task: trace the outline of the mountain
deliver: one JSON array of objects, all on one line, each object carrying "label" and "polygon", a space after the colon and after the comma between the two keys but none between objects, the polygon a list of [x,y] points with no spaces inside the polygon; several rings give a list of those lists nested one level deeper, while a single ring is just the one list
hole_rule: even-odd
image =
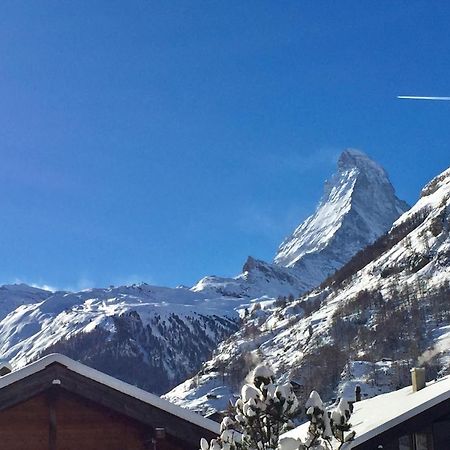
[{"label": "mountain", "polygon": [[220,341],[237,329],[239,320],[238,311],[242,299],[219,297],[211,298],[184,288],[171,289],[153,286],[144,283],[139,285],[92,289],[76,292],[52,292],[33,289],[25,285],[0,287],[0,302],[4,292],[9,293],[14,301],[9,310],[2,309],[3,314],[0,318],[0,350],[3,359],[7,359],[17,368],[47,352],[59,351],[128,381],[138,384],[155,392],[163,392],[192,374],[210,354]]},{"label": "mountain", "polygon": [[196,376],[173,389],[164,397],[180,405],[205,412],[225,408],[228,400],[239,388],[248,372],[261,360],[274,368],[283,381],[288,379],[296,382],[300,395],[307,395],[313,389],[317,389],[325,399],[331,400],[337,396],[345,396],[353,400],[355,384],[361,386],[363,398],[398,388],[410,383],[409,369],[415,365],[426,365],[429,378],[450,373],[450,240],[450,169],[438,176],[425,186],[418,201],[412,208],[397,219],[388,232],[359,252],[319,287],[296,300],[283,303],[267,303],[249,313],[240,329],[225,341]]},{"label": "mountain", "polygon": [[49,297],[52,293],[46,290],[26,285],[26,284],[21,283],[19,284],[13,284],[0,286],[0,319],[12,311],[21,306],[42,301]]},{"label": "mountain", "polygon": [[226,278],[214,276],[208,276],[202,279],[190,289],[194,292],[215,296],[235,297],[239,298],[254,299],[261,297],[277,298],[279,296],[288,296],[292,295],[296,296],[310,288],[309,284],[305,283],[297,273],[289,268],[282,267],[249,257],[248,258],[242,269],[242,273],[233,278]]},{"label": "mountain", "polygon": [[296,228],[293,234],[281,244],[272,264],[249,257],[242,270],[241,274],[233,278],[210,276],[203,278],[191,289],[197,292],[207,292],[214,295],[240,296],[250,298],[265,296],[272,297],[295,295],[304,292],[318,285],[328,276],[344,265],[354,255],[387,231],[401,214],[409,209],[407,203],[397,198],[393,187],[385,170],[363,152],[353,149],[347,149],[340,155],[337,166],[337,172],[325,184],[323,196],[315,212]]},{"label": "mountain", "polygon": [[362,152],[357,150],[349,149],[342,153],[339,159],[337,172],[325,185],[323,196],[315,213],[306,219],[280,246],[274,260],[275,264],[294,269],[298,276],[311,287],[317,286],[329,275],[342,266],[355,254],[386,232],[400,215],[409,209],[408,205],[396,197],[394,189],[384,169]]},{"label": "mountain", "polygon": [[[347,150],[340,156],[337,174],[326,184],[324,196],[315,214],[296,230],[288,251],[288,241],[284,244],[286,259],[280,252],[273,264],[249,257],[237,277],[207,276],[191,287],[168,288],[142,284],[138,285],[91,289],[79,292],[51,292],[22,285],[0,287],[0,338],[2,358],[10,360],[15,366],[21,366],[45,353],[58,351],[117,377],[157,393],[165,392],[198,371],[217,349],[226,347],[227,338],[238,330],[245,315],[245,322],[241,332],[252,335],[275,302],[279,306],[316,286],[366,244],[373,241],[388,228],[406,206],[396,198],[384,170],[362,153],[354,150]],[[286,258],[295,254],[295,240],[302,243],[303,254],[289,262]],[[297,230],[304,230],[304,236]]]},{"label": "mountain", "polygon": [[0,287],[0,350],[3,359],[9,360],[15,367],[19,367],[47,353],[60,352],[110,374],[157,393],[165,392],[197,371],[203,362],[207,360],[218,344],[239,328],[240,319],[239,311],[243,311],[255,298],[260,301],[279,296],[297,295],[305,289],[300,280],[288,270],[249,257],[241,274],[234,278],[206,277],[191,288],[169,288],[154,286],[143,283],[138,285],[90,289],[79,292],[52,292],[34,288],[23,284]]}]

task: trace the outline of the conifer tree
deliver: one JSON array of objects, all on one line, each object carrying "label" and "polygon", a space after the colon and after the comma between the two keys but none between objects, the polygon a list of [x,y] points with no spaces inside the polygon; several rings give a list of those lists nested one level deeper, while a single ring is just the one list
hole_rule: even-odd
[{"label": "conifer tree", "polygon": [[236,402],[232,417],[225,417],[221,423],[220,436],[209,443],[202,437],[201,442],[201,450],[329,450],[341,448],[344,442],[350,441],[354,436],[349,421],[352,410],[351,406],[346,400],[341,399],[338,404],[331,412],[327,411],[317,391],[312,391],[305,405],[305,411],[309,421],[309,425],[304,442],[300,439],[285,437],[280,439],[281,435],[293,427],[292,420],[299,412],[297,399],[290,384],[276,385],[273,371],[265,365],[258,365],[251,374],[251,382],[244,385],[241,390],[241,396]]}]

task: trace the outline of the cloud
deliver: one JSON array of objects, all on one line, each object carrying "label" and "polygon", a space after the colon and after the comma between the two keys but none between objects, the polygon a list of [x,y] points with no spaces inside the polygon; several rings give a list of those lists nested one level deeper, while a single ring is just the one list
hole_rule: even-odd
[{"label": "cloud", "polygon": [[52,285],[36,283],[31,283],[30,286],[35,288],[53,292],[55,292],[59,290],[58,288]]}]

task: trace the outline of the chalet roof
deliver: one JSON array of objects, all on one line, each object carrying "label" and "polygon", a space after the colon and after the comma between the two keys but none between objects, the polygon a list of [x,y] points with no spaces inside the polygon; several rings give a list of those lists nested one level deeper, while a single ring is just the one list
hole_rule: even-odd
[{"label": "chalet roof", "polygon": [[89,367],[66,356],[59,354],[51,354],[42,358],[35,362],[31,363],[0,378],[0,390],[16,382],[24,379],[43,370],[47,367],[53,364],[58,363],[75,373],[99,383],[150,405],[214,433],[219,434],[219,424],[198,414],[175,405],[155,395]]},{"label": "chalet roof", "polygon": [[[353,441],[343,446],[341,450],[350,450],[374,437],[403,422],[440,403],[450,398],[450,375],[428,383],[426,387],[417,392],[413,392],[411,386],[406,387],[399,390],[377,396],[354,404],[354,410],[350,420],[353,429],[356,433],[355,437]],[[305,423],[294,429],[284,434],[282,437],[305,438],[309,424]]]}]

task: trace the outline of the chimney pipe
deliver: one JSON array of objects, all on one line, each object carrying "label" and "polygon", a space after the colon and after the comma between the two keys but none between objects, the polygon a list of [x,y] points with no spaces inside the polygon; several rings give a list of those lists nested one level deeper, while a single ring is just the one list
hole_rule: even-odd
[{"label": "chimney pipe", "polygon": [[411,370],[412,386],[413,392],[416,392],[422,389],[426,386],[425,377],[425,368],[413,368]]},{"label": "chimney pipe", "polygon": [[355,402],[357,402],[361,401],[361,389],[360,385],[356,385],[355,390]]}]

